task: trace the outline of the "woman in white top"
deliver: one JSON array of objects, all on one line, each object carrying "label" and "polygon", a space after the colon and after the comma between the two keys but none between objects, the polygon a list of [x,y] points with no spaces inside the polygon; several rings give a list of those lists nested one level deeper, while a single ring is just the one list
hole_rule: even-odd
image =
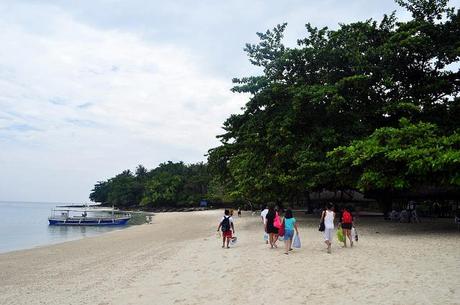
[{"label": "woman in white top", "polygon": [[321,218],[321,222],[323,222],[324,220],[325,229],[323,233],[324,235],[325,242],[327,246],[327,252],[331,254],[331,243],[333,236],[334,226],[335,212],[331,209],[333,209],[333,207],[332,203],[328,203],[325,211],[322,212]]}]

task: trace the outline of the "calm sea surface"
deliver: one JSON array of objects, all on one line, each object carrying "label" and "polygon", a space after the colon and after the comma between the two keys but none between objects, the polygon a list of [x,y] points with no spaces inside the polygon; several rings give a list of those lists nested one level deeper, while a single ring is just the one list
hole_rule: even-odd
[{"label": "calm sea surface", "polygon": [[0,253],[16,250],[31,248],[38,246],[57,243],[71,240],[80,239],[84,237],[92,236],[111,231],[122,229],[124,227],[71,227],[49,226],[47,221],[52,208],[59,204],[53,203],[10,202],[4,202],[0,201]]}]

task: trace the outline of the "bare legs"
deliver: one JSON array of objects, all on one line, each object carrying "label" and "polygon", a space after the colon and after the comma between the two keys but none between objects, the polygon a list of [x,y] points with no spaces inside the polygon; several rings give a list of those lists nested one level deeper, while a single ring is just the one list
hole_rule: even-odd
[{"label": "bare legs", "polygon": [[333,229],[325,228],[323,234],[325,241],[326,246],[327,244],[327,253],[331,253],[331,244]]},{"label": "bare legs", "polygon": [[285,245],[285,254],[289,254],[288,253],[291,249],[292,243],[292,239],[289,239],[284,241]]},{"label": "bare legs", "polygon": [[331,242],[329,240],[325,240],[325,244],[327,245],[327,253],[331,253]]},{"label": "bare legs", "polygon": [[225,248],[225,243],[226,245],[226,247],[229,248],[230,238],[228,237],[223,236],[223,241],[222,248]]},{"label": "bare legs", "polygon": [[350,242],[350,246],[353,247],[353,242],[351,234],[351,230],[349,229],[343,229],[344,241],[344,247],[347,247],[347,236]]},{"label": "bare legs", "polygon": [[271,248],[277,248],[277,247],[276,243],[278,239],[278,235],[273,233],[269,233],[269,240]]}]

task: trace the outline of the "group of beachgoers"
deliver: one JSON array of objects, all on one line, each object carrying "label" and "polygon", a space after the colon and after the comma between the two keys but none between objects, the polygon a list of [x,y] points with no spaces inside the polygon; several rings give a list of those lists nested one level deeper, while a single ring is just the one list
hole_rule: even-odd
[{"label": "group of beachgoers", "polygon": [[[260,213],[261,218],[264,225],[264,238],[271,249],[278,248],[277,243],[281,238],[284,242],[285,249],[284,254],[288,254],[293,250],[292,246],[295,239],[300,243],[297,222],[293,215],[293,211],[289,208],[284,211],[273,204],[268,204]],[[328,203],[321,214],[319,229],[323,234],[327,253],[331,253],[331,247],[335,229],[335,223],[336,214],[332,203]],[[343,236],[342,241],[345,247],[347,247],[347,238],[351,247],[353,247],[353,241],[358,236],[354,236],[353,217],[349,208],[343,207],[341,213],[339,227]],[[221,220],[217,229],[218,232],[222,231],[222,248],[229,248],[230,244],[234,239],[235,230],[231,210],[225,210],[224,215]],[[238,212],[238,216],[242,215]]]},{"label": "group of beachgoers", "polygon": [[287,209],[284,214],[284,218],[282,218],[282,213],[281,209],[276,208],[272,205],[268,205],[261,213],[261,217],[264,224],[264,228],[266,236],[265,237],[267,244],[270,244],[270,248],[277,248],[277,242],[280,236],[283,238],[285,246],[285,254],[289,254],[289,251],[292,251],[292,244],[294,236],[294,232],[299,236],[298,228],[296,220],[293,216],[292,209]]}]

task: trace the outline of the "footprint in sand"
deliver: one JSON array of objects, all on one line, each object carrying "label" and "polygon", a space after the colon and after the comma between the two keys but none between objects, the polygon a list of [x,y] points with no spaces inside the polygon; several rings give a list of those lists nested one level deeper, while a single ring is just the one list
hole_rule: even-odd
[{"label": "footprint in sand", "polygon": [[174,303],[180,303],[186,301],[186,299],[178,299],[174,300]]},{"label": "footprint in sand", "polygon": [[333,283],[331,284],[328,285],[328,286],[333,289],[341,288],[343,286]]},{"label": "footprint in sand", "polygon": [[162,284],[159,286],[168,286],[179,285],[182,283],[180,282],[171,282],[173,283],[168,283]]}]

